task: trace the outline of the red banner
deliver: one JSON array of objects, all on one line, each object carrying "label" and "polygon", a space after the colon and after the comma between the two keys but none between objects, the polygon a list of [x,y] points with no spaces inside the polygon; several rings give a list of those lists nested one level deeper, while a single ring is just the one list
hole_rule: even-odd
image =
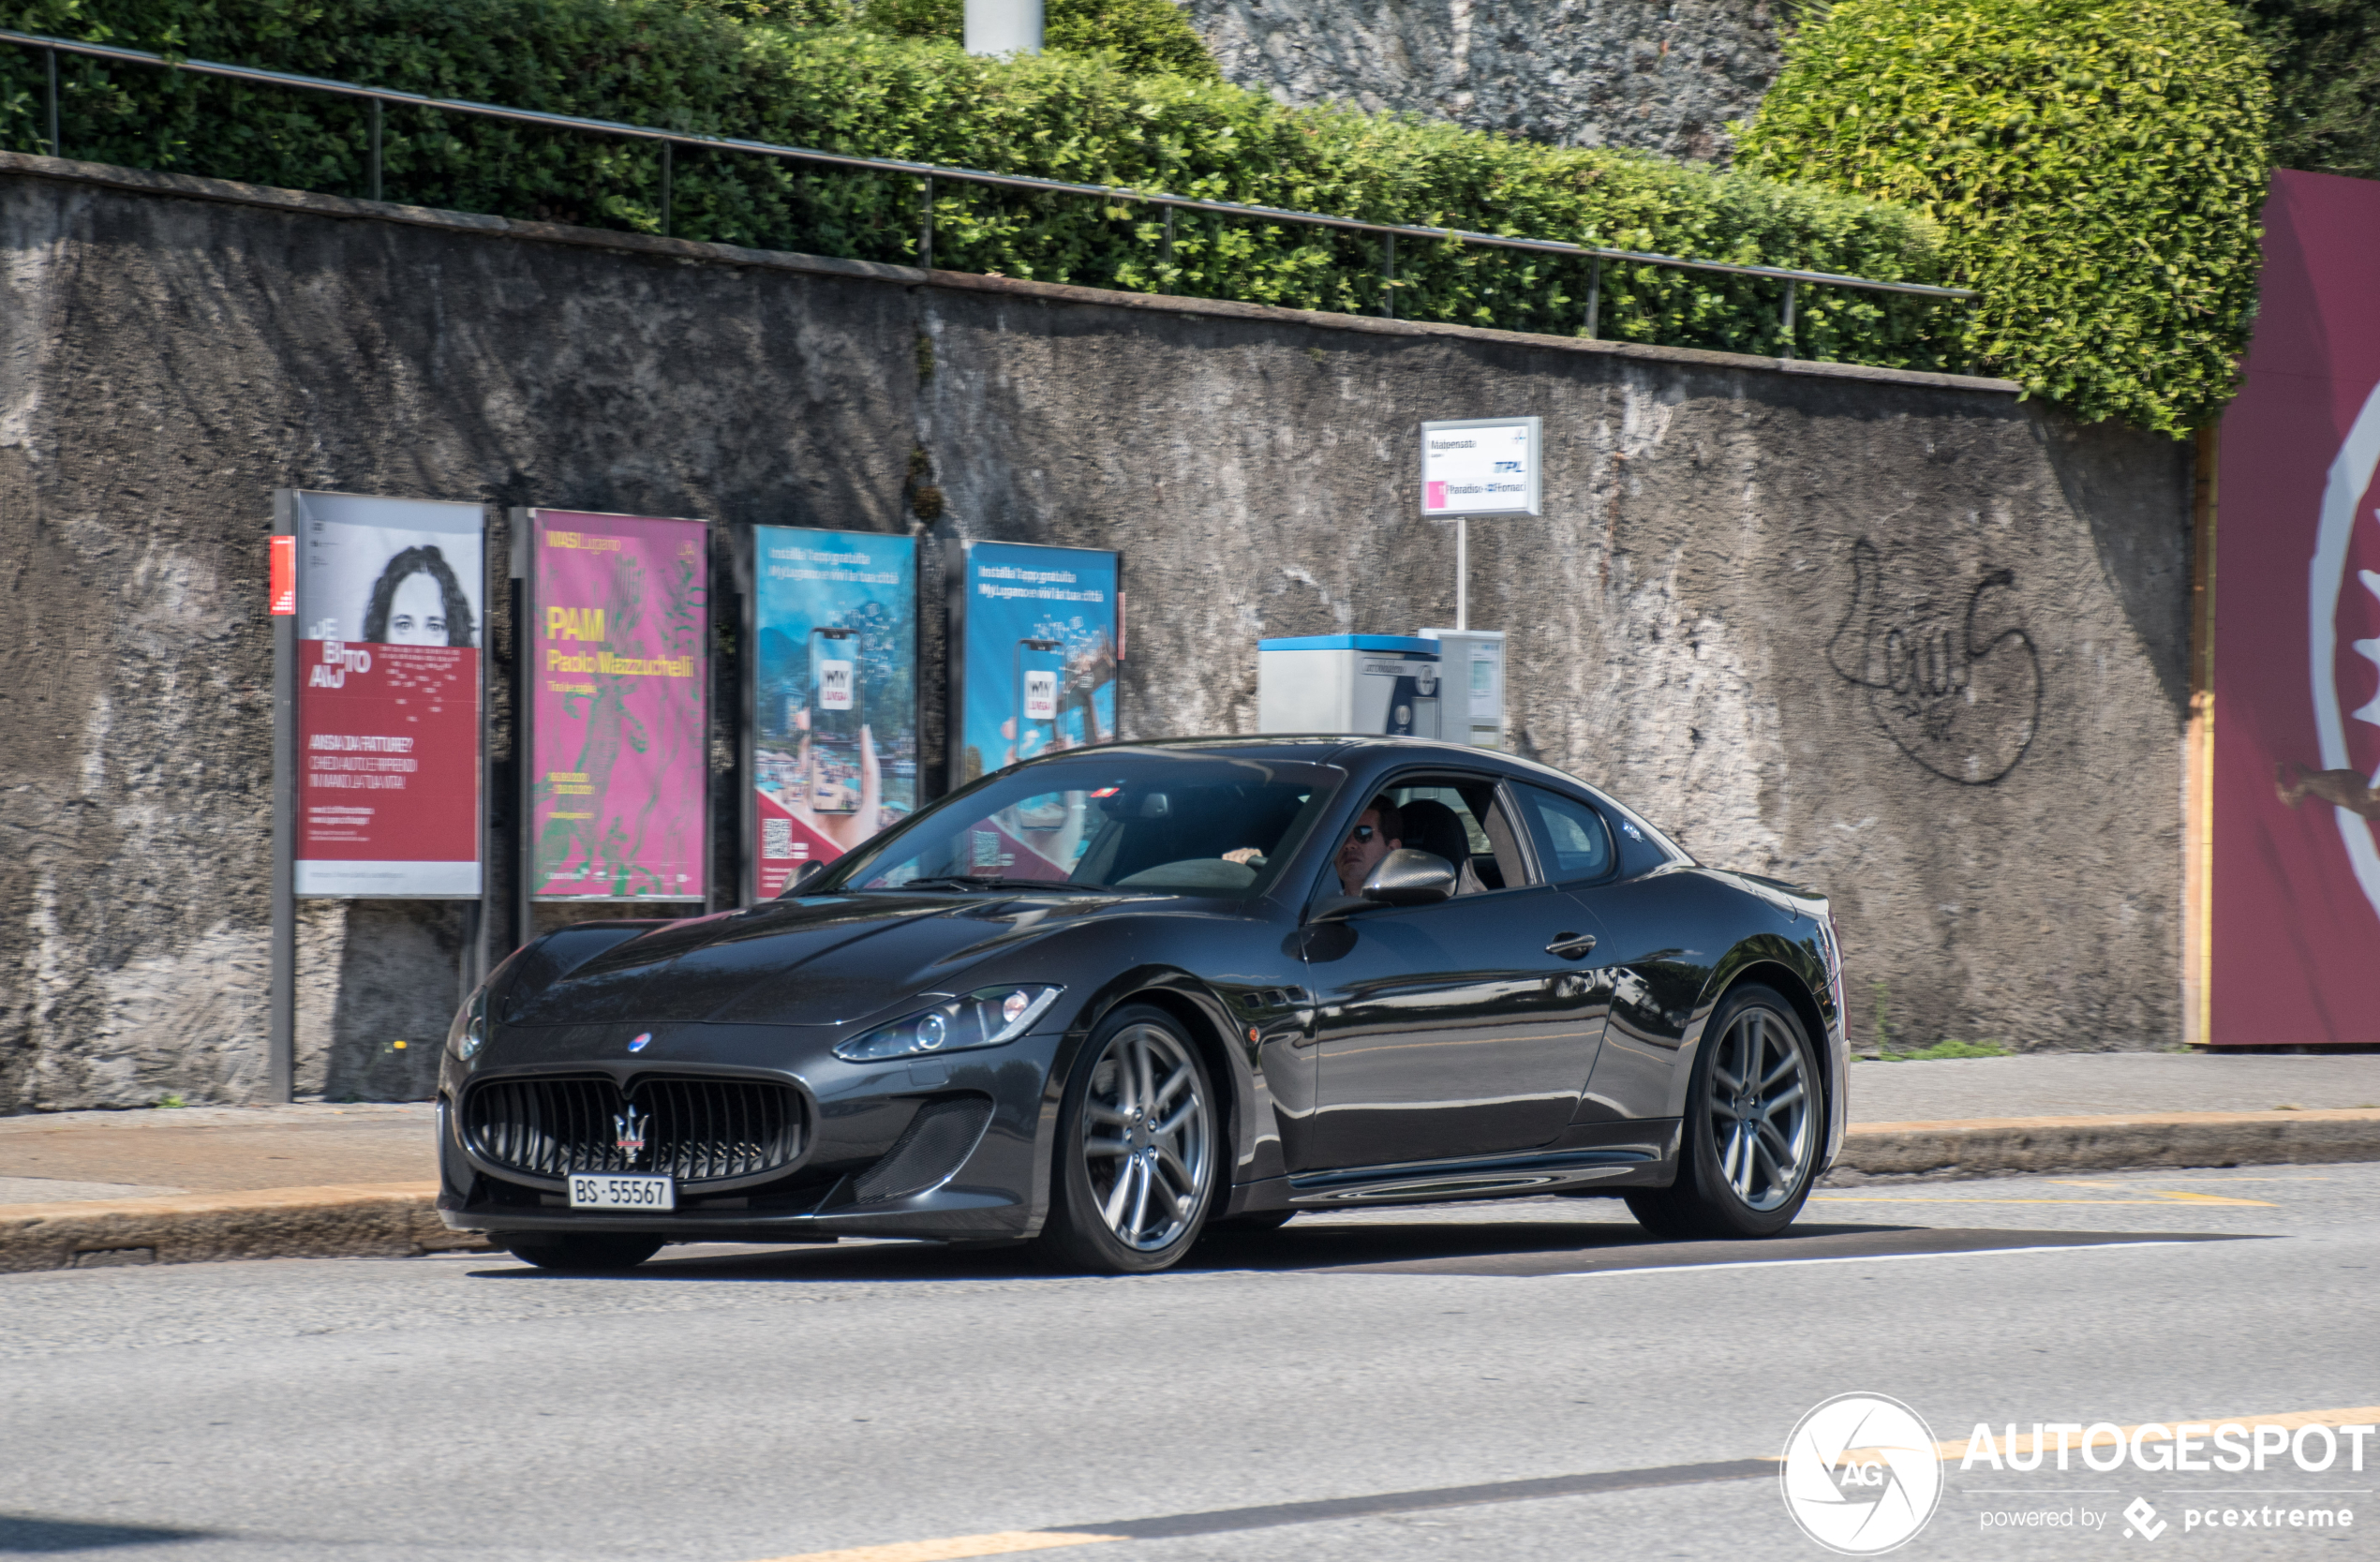
[{"label": "red banner", "polygon": [[2283,171],[2276,173],[2265,213],[2260,305],[2242,392],[2222,422],[2215,572],[2213,777],[2209,1041],[2221,1047],[2380,1042],[2380,316],[2372,257],[2380,254],[2380,183]]},{"label": "red banner", "polygon": [[[474,648],[301,640],[298,725],[299,856],[303,865],[356,864],[354,868],[315,870],[318,880],[341,883],[350,894],[465,894],[476,892],[478,777],[477,726],[480,652]],[[469,888],[436,886],[463,877],[444,870],[457,865],[471,869]]]}]

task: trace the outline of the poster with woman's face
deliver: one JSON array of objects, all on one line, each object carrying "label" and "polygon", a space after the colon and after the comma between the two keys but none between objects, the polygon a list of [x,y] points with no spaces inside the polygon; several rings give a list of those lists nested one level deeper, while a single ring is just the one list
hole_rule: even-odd
[{"label": "poster with woman's face", "polygon": [[476,505],[306,494],[300,497],[298,549],[302,587],[300,637],[318,640],[477,648],[483,646],[483,511]]},{"label": "poster with woman's face", "polygon": [[317,898],[475,898],[481,891],[480,653],[484,593],[484,516],[479,505],[300,492],[294,496],[297,571],[297,894]]}]

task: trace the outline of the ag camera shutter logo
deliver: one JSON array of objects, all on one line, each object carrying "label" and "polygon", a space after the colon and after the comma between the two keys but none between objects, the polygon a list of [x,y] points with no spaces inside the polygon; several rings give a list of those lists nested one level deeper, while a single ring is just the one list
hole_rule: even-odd
[{"label": "ag camera shutter logo", "polygon": [[1930,1521],[1941,1500],[1943,1479],[1932,1432],[1907,1405],[1880,1394],[1848,1393],[1828,1400],[1803,1416],[1788,1437],[1780,1477],[1784,1505],[1798,1526],[1817,1543],[1840,1555],[1865,1556],[1892,1551],[1916,1535]]}]

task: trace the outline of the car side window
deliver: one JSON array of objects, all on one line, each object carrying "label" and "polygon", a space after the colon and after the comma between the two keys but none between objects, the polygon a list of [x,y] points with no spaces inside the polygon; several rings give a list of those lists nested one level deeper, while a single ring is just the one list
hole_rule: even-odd
[{"label": "car side window", "polygon": [[1458,870],[1457,897],[1523,886],[1530,882],[1525,860],[1490,777],[1473,775],[1426,776],[1402,781],[1388,792],[1401,811],[1403,843],[1445,858]]},{"label": "car side window", "polygon": [[1602,878],[1612,870],[1614,859],[1612,841],[1601,815],[1589,805],[1524,783],[1513,788],[1549,879],[1558,883],[1573,883]]}]

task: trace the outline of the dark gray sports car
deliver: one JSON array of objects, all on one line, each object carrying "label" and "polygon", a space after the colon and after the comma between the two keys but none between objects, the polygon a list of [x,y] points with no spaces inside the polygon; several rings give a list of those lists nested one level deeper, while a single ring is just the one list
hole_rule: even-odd
[{"label": "dark gray sports car", "polygon": [[1563,772],[1490,751],[1402,739],[1323,737],[1185,740],[1068,751],[983,777],[759,907],[692,920],[580,923],[521,948],[466,1004],[451,1029],[439,1097],[443,1218],[548,1268],[603,1269],[637,1264],[669,1241],[818,1242],[845,1234],[1036,1242],[1064,1266],[1113,1272],[1162,1270],[1217,1226],[1277,1226],[1302,1209],[1542,1195],[1618,1196],[1657,1234],[1761,1236],[1785,1227],[1839,1147],[1847,1113],[1839,958],[1825,900],[1808,890],[1699,866],[1635,813]]}]

